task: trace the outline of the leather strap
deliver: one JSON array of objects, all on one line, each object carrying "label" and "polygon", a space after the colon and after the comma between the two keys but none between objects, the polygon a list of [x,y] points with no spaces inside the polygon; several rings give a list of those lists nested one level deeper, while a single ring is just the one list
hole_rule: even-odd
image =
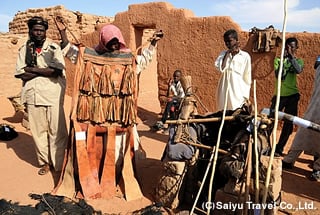
[{"label": "leather strap", "polygon": [[130,127],[127,132],[127,135],[125,149],[122,174],[123,178],[124,188],[125,197],[127,201],[130,201],[138,199],[143,197],[143,195],[140,189],[140,187],[137,180],[135,180],[133,165],[133,162],[131,152],[132,148],[130,147],[134,146],[134,133],[132,129],[132,127]]},{"label": "leather strap", "polygon": [[116,127],[114,126],[109,126],[107,129],[106,153],[105,156],[104,164],[101,179],[102,197],[106,199],[108,199],[114,197],[116,193],[116,177],[115,156],[115,149],[116,131]]},{"label": "leather strap", "polygon": [[99,181],[98,169],[98,165],[96,159],[97,148],[96,147],[96,131],[95,126],[94,126],[91,124],[88,125],[87,136],[87,150],[89,162],[91,173],[95,180],[98,181]]},{"label": "leather strap", "polygon": [[96,175],[92,175],[91,167],[90,165],[89,158],[86,147],[86,141],[85,132],[81,130],[81,129],[80,125],[76,122],[74,120],[75,136],[76,152],[78,167],[79,178],[84,197],[87,198],[100,198],[101,196],[101,188],[100,188],[98,179]]}]

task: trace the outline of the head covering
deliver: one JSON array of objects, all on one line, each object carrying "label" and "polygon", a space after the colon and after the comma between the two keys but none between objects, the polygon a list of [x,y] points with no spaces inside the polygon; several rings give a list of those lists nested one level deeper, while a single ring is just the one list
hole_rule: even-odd
[{"label": "head covering", "polygon": [[119,28],[114,25],[110,24],[103,26],[100,32],[99,43],[95,48],[96,51],[99,52],[105,52],[107,51],[106,46],[108,42],[114,38],[116,38],[119,40],[120,46],[120,51],[123,52],[130,52],[130,49],[127,48],[123,37],[121,32]]},{"label": "head covering", "polygon": [[44,26],[47,31],[48,27],[48,21],[43,18],[39,16],[35,16],[31,18],[30,18],[27,23],[28,24],[28,28],[31,29],[33,29],[31,28],[35,25],[40,25]]}]

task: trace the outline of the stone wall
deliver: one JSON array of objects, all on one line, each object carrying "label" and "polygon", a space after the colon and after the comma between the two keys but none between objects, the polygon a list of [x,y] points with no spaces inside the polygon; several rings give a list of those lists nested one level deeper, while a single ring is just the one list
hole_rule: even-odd
[{"label": "stone wall", "polygon": [[[67,25],[67,34],[70,41],[75,42],[78,40],[84,43],[84,45],[93,45],[98,39],[98,33],[94,34],[99,23],[109,23],[113,21],[115,17],[98,16],[96,15],[84,14],[78,11],[71,11],[67,9],[62,5],[46,8],[31,8],[22,12],[20,11],[16,13],[13,19],[9,24],[9,32],[0,34],[1,41],[0,42],[0,58],[2,59],[0,65],[0,79],[5,77],[10,76],[14,79],[11,84],[14,86],[5,86],[1,94],[6,96],[10,96],[18,93],[21,86],[21,81],[13,78],[15,65],[19,47],[28,39],[28,30],[27,21],[34,16],[42,16],[48,20],[49,28],[47,31],[47,36],[59,43],[60,39],[59,33],[54,22],[54,17],[58,15],[63,17],[64,20]],[[68,73],[67,74],[67,92],[70,96],[73,86],[74,66],[70,62],[66,61]]]},{"label": "stone wall", "polygon": [[[116,14],[113,23],[122,30],[127,45],[134,51],[143,43],[141,38],[145,29],[162,29],[165,34],[164,38],[158,43],[156,68],[158,75],[159,101],[164,100],[167,88],[167,82],[174,70],[180,69],[186,74],[192,76],[192,82],[196,90],[196,94],[208,111],[215,111],[215,92],[219,77],[219,73],[215,69],[213,65],[215,59],[225,47],[222,35],[227,29],[234,28],[239,32],[241,47],[250,53],[252,60],[252,77],[256,82],[256,89],[258,108],[269,107],[274,85],[273,60],[275,56],[280,54],[280,47],[273,49],[267,53],[252,53],[252,40],[248,32],[243,31],[230,17],[217,16],[207,17],[195,17],[192,11],[183,9],[174,8],[171,4],[162,2],[152,2],[150,3],[129,5],[128,11]],[[62,5],[51,8],[39,9],[30,9],[25,12],[18,12],[10,25],[10,36],[19,33],[27,33],[25,21],[35,14],[49,17],[49,25],[53,26],[52,17],[57,13],[63,13],[63,17],[67,20],[68,26],[81,42],[91,47],[98,42],[99,30],[104,23],[110,23],[114,18],[102,17],[82,14],[82,21],[78,22],[78,12],[67,11]],[[320,33],[286,33],[286,37],[293,36],[298,37],[299,45],[298,56],[305,60],[305,71],[298,76],[299,87],[301,91],[299,114],[301,116],[305,110],[310,99],[313,86],[314,74],[313,66],[316,56],[320,54]],[[68,88],[67,93],[70,95],[73,83],[74,66],[67,61],[68,78],[67,76]],[[48,33],[58,40],[58,32],[53,28]],[[19,45],[10,45],[10,48],[17,50]],[[14,59],[17,55],[7,56]],[[95,23],[99,19],[101,23]],[[263,28],[267,26],[256,26]],[[204,110],[200,108],[200,113]]]},{"label": "stone wall", "polygon": [[15,34],[28,34],[28,29],[27,22],[31,17],[35,16],[41,16],[47,19],[49,24],[49,28],[47,32],[47,36],[55,40],[60,40],[59,34],[54,23],[54,17],[58,15],[63,17],[66,23],[69,30],[68,35],[71,40],[75,40],[70,33],[71,31],[78,40],[81,36],[95,31],[96,26],[100,23],[109,23],[113,21],[113,17],[100,16],[87,14],[84,14],[78,11],[72,11],[68,10],[62,5],[58,5],[58,6],[46,8],[31,8],[23,12],[18,12],[13,19],[9,24],[9,32]]}]

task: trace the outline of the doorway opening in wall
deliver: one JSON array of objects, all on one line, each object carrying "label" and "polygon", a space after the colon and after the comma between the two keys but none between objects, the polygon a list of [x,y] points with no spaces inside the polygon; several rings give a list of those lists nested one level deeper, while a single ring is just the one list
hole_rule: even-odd
[{"label": "doorway opening in wall", "polygon": [[[143,123],[150,126],[154,124],[158,120],[158,116],[161,111],[160,104],[158,97],[158,77],[157,64],[158,66],[156,49],[151,63],[138,77],[139,85],[138,108],[138,116]],[[142,49],[149,46],[150,42],[147,40],[152,37],[153,33],[157,30],[153,27],[147,26],[135,26],[134,30],[135,32],[135,36],[136,54],[141,54]]]}]

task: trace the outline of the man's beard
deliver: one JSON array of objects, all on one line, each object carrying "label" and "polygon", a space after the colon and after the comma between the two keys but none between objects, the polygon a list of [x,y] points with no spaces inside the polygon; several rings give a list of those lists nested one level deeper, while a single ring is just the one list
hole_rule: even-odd
[{"label": "man's beard", "polygon": [[41,47],[43,44],[46,38],[47,37],[39,36],[30,36],[30,39],[34,42],[36,47]]}]

